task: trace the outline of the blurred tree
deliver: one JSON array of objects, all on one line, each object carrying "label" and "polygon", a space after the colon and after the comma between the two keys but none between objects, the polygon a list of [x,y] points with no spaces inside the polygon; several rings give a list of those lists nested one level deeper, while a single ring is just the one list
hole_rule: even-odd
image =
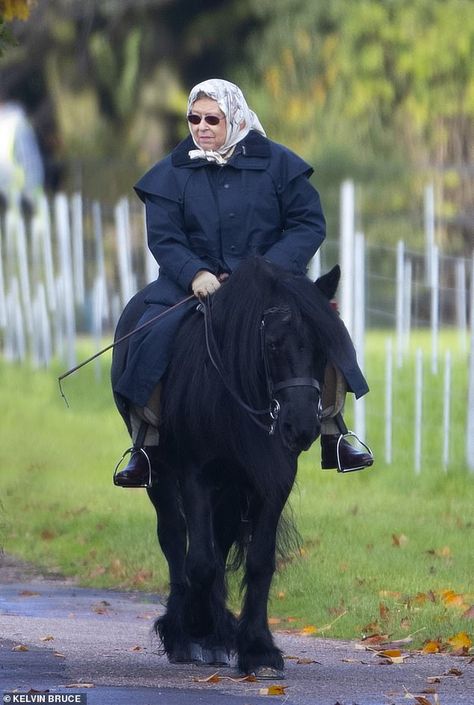
[{"label": "blurred tree", "polygon": [[[440,214],[447,226],[454,224],[464,237],[458,248],[472,246],[474,197],[472,176],[474,160],[473,149],[474,86],[472,68],[474,41],[474,4],[468,0],[334,0],[330,3],[307,0],[253,0],[253,11],[261,17],[261,28],[252,38],[249,49],[251,70],[242,73],[254,87],[252,100],[270,132],[328,169],[333,163],[332,174],[338,181],[349,175],[373,185],[365,190],[366,201],[372,202],[375,220],[380,207],[387,213],[413,198],[413,182],[402,175],[405,170],[415,168],[419,173],[418,193],[428,178],[435,179],[445,207]],[[380,199],[380,188],[384,181],[387,185],[387,198]],[[399,237],[395,226],[391,237]]]},{"label": "blurred tree", "polygon": [[28,107],[47,153],[54,159],[68,162],[68,185],[102,197],[129,192],[134,179],[187,132],[182,118],[190,85],[215,74],[240,83],[271,137],[289,145],[318,166],[318,181],[336,228],[339,181],[350,176],[359,182],[366,234],[393,242],[410,229],[423,238],[420,205],[425,181],[434,179],[442,208],[438,213],[448,235],[462,233],[451,241],[453,251],[470,250],[473,232],[473,135],[474,93],[472,66],[474,38],[474,3],[470,0],[254,0],[60,0],[51,0],[36,5],[28,22],[15,24],[18,46],[10,48],[0,63],[0,83]]},{"label": "blurred tree", "polygon": [[[0,66],[0,77],[34,110],[38,129],[49,149],[61,159],[73,160],[74,169],[69,171],[68,185],[96,194],[114,196],[129,190],[134,179],[181,138],[187,129],[182,117],[186,107],[187,88],[194,83],[216,73],[226,74],[235,59],[234,53],[250,21],[246,0],[201,0],[191,4],[185,0],[87,0],[53,0],[38,5],[29,24],[16,30],[20,45],[9,53]],[[229,21],[234,31],[228,33]]]}]

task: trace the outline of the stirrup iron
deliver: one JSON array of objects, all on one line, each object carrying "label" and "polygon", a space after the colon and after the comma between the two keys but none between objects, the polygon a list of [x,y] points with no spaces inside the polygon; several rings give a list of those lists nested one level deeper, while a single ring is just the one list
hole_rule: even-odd
[{"label": "stirrup iron", "polygon": [[116,481],[116,475],[125,458],[129,455],[131,456],[135,453],[140,453],[144,455],[147,461],[148,467],[148,480],[145,484],[133,486],[139,488],[151,488],[152,484],[152,471],[151,462],[149,456],[143,447],[138,447],[132,446],[125,450],[122,456],[117,463],[114,470],[113,477],[113,483],[117,486],[121,486]]},{"label": "stirrup iron", "polygon": [[355,438],[360,446],[362,446],[373,459],[373,454],[369,446],[358,437],[355,433],[351,431],[346,428],[345,433],[341,433],[337,441],[336,449],[337,467],[337,472],[342,473],[348,473],[362,470],[372,466],[373,462],[370,466],[365,464],[359,466],[348,468],[343,467],[341,462],[340,453],[340,445],[343,440],[350,437]]}]

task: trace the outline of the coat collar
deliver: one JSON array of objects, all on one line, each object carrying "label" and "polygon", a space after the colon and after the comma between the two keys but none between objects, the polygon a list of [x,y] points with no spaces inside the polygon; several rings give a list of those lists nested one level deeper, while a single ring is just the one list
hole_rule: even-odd
[{"label": "coat collar", "polygon": [[[270,143],[268,139],[252,129],[242,141],[237,144],[235,152],[228,164],[237,168],[266,168],[270,155]],[[196,147],[190,135],[184,140],[171,152],[171,162],[174,167],[201,167],[210,163],[200,159],[191,160],[188,154],[188,152]]]}]

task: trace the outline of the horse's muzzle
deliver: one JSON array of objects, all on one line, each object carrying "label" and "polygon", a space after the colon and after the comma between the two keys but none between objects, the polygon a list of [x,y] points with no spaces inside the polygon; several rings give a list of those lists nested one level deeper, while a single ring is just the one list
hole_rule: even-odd
[{"label": "horse's muzzle", "polygon": [[298,453],[308,450],[312,444],[319,436],[321,432],[321,421],[320,416],[313,403],[308,410],[307,406],[302,412],[297,413],[284,405],[281,412],[279,422],[280,433],[283,443],[290,451]]}]

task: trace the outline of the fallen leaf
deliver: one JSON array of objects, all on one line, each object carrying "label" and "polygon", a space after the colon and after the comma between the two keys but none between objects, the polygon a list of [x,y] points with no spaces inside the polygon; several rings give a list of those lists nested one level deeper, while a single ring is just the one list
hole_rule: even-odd
[{"label": "fallen leaf", "polygon": [[257,678],[255,674],[249,674],[244,676],[235,678],[233,677],[224,677],[234,682],[257,682]]},{"label": "fallen leaf", "polygon": [[399,657],[403,654],[402,653],[399,649],[386,649],[377,653],[381,656],[388,657]]},{"label": "fallen leaf", "polygon": [[38,592],[36,592],[28,590],[22,590],[22,591],[18,593],[20,597],[29,597],[38,596],[41,594]]},{"label": "fallen leaf", "polygon": [[41,539],[48,541],[53,539],[56,538],[57,534],[53,531],[48,529],[45,529],[41,531],[40,535]]},{"label": "fallen leaf", "polygon": [[400,547],[400,548],[404,546],[408,543],[408,539],[406,535],[402,534],[392,534],[392,545],[395,547]]},{"label": "fallen leaf", "polygon": [[426,552],[427,554],[442,558],[450,558],[451,556],[451,550],[449,546],[444,546],[444,547],[436,549],[430,549]]},{"label": "fallen leaf", "polygon": [[380,617],[382,621],[387,621],[389,617],[390,613],[390,611],[388,607],[384,604],[383,603],[379,603],[379,611]]},{"label": "fallen leaf", "polygon": [[385,643],[389,641],[389,635],[385,634],[374,634],[364,637],[362,640],[363,645],[379,645]]},{"label": "fallen leaf", "polygon": [[29,649],[26,645],[20,644],[21,645],[17,645],[12,648],[11,651],[16,652],[24,652],[29,651]]},{"label": "fallen leaf", "polygon": [[269,625],[276,625],[281,623],[281,619],[276,617],[269,617],[268,622]]},{"label": "fallen leaf", "polygon": [[445,605],[447,606],[464,607],[464,599],[463,595],[459,594],[452,590],[443,590],[442,593],[442,599]]},{"label": "fallen leaf", "polygon": [[472,605],[463,613],[462,617],[468,619],[474,619],[474,605]]},{"label": "fallen leaf", "polygon": [[66,658],[65,654],[64,654],[60,652],[54,652],[53,655],[58,658]]},{"label": "fallen leaf", "polygon": [[63,686],[63,687],[68,688],[75,688],[73,689],[82,688],[93,688],[96,686],[92,683],[88,683],[81,682],[77,683],[71,683]]},{"label": "fallen leaf", "polygon": [[205,683],[216,683],[220,682],[221,678],[218,673],[217,671],[206,678],[196,678],[192,679],[196,682]]},{"label": "fallen leaf", "polygon": [[404,660],[409,657],[406,653],[405,655],[398,649],[388,649],[381,651],[377,652],[378,656],[388,660],[390,663],[397,664],[404,663]]},{"label": "fallen leaf", "polygon": [[47,635],[40,638],[40,641],[45,642],[54,640],[54,637],[51,635]]},{"label": "fallen leaf", "polygon": [[312,659],[306,658],[298,658],[295,662],[299,665],[306,665],[318,663],[318,662]]},{"label": "fallen leaf", "polygon": [[134,651],[136,652],[143,651],[143,647],[138,645],[136,645],[130,649],[130,651]]},{"label": "fallen leaf", "polygon": [[429,601],[434,603],[438,602],[436,596],[432,590],[427,592],[418,592],[414,597],[409,597],[407,603],[407,607],[411,607],[412,605],[421,606],[425,604]]},{"label": "fallen leaf", "polygon": [[444,674],[442,675],[447,676],[454,676],[458,677],[463,675],[463,672],[459,669],[455,668],[451,668]]},{"label": "fallen leaf", "polygon": [[285,695],[286,690],[287,686],[283,685],[272,685],[265,688],[259,688],[259,695],[266,696],[266,695],[271,696],[281,695]]},{"label": "fallen leaf", "polygon": [[342,662],[351,663],[358,663],[362,664],[366,663],[359,659],[349,658],[345,658],[341,659]]},{"label": "fallen leaf", "polygon": [[281,600],[286,598],[286,592],[284,591],[279,591],[277,594],[277,598]]},{"label": "fallen leaf", "polygon": [[430,640],[425,643],[422,649],[422,653],[429,654],[435,653],[439,653],[440,652],[442,648],[441,643],[439,640]]},{"label": "fallen leaf", "polygon": [[472,645],[472,640],[466,632],[460,632],[447,640],[447,642],[454,650],[463,652],[467,653]]},{"label": "fallen leaf", "polygon": [[152,578],[153,576],[153,572],[148,570],[142,570],[138,572],[133,576],[132,580],[132,584],[136,586],[140,586],[141,585]]},{"label": "fallen leaf", "polygon": [[314,634],[318,632],[318,628],[312,625],[308,625],[310,626],[303,627],[301,630],[301,634],[304,635],[309,635]]},{"label": "fallen leaf", "polygon": [[401,599],[402,595],[400,592],[394,591],[385,590],[381,590],[380,592],[379,590],[379,596],[383,598],[390,598],[397,599],[395,600]]}]

